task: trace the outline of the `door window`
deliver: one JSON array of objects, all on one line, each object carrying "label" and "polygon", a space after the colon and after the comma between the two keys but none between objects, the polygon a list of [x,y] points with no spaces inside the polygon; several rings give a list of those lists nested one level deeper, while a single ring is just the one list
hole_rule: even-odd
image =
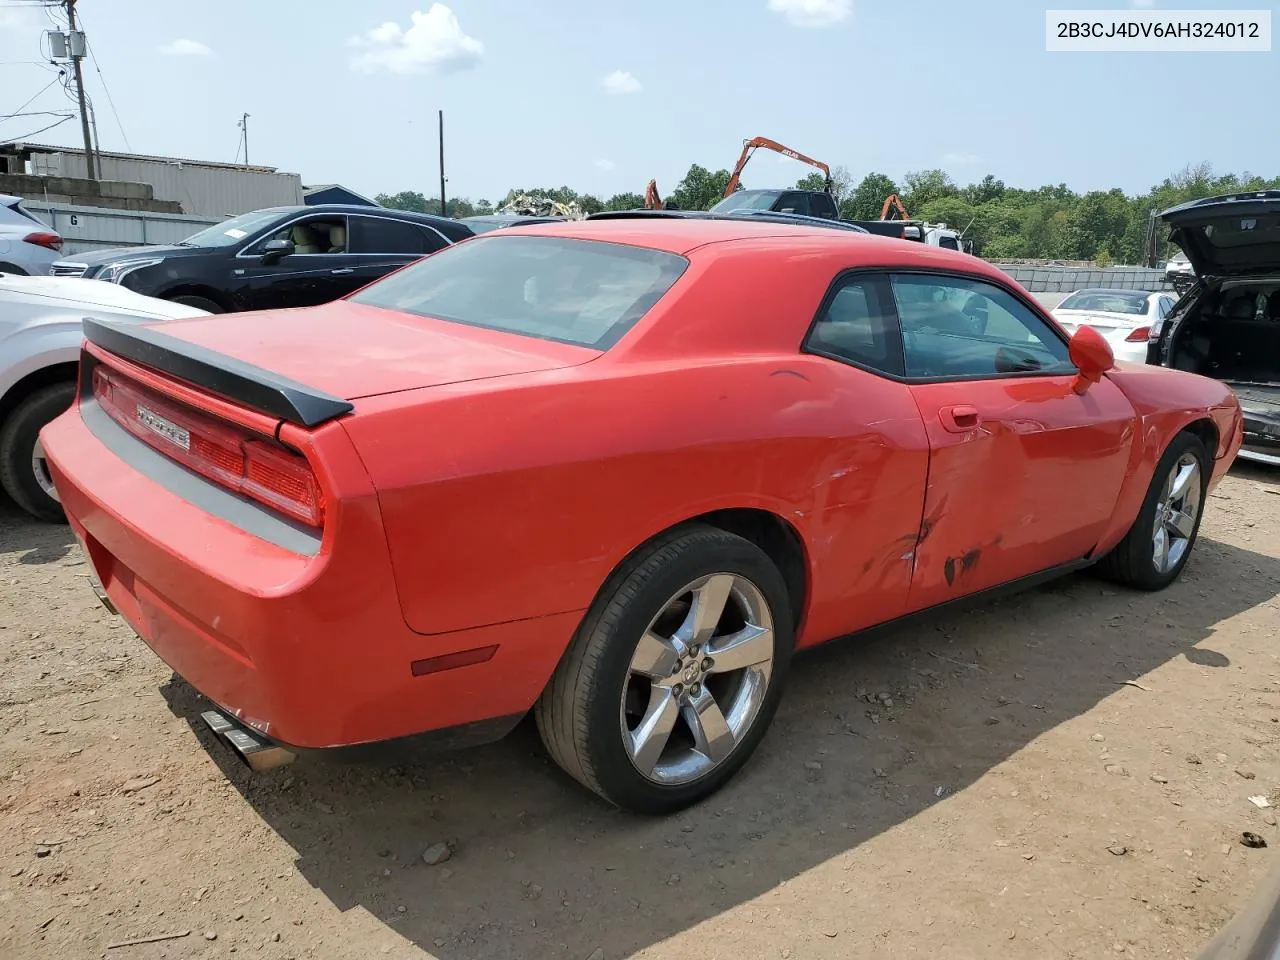
[{"label": "door window", "polygon": [[919,274],[899,274],[892,277],[892,288],[901,327],[906,377],[945,380],[982,378],[1008,374],[1073,373],[1066,344],[1033,312],[1003,288],[978,279],[959,276]]},{"label": "door window", "polygon": [[842,280],[827,300],[806,342],[809,351],[897,377],[904,375],[901,344],[888,300],[889,296],[886,281],[881,277],[858,275]]},{"label": "door window", "polygon": [[789,213],[807,216],[811,215],[811,207],[808,194],[798,192],[786,192],[780,199],[776,206],[777,212]]},{"label": "door window", "polygon": [[403,221],[383,218],[357,216],[352,218],[351,252],[358,254],[380,254],[423,255],[436,251],[446,245],[441,238],[414,224]]},{"label": "door window", "polygon": [[1162,296],[1159,299],[1158,319],[1164,319],[1172,309],[1175,302],[1172,297]]},{"label": "door window", "polygon": [[347,252],[347,218],[342,216],[318,216],[293,222],[265,236],[249,251],[249,255],[261,255],[266,244],[273,240],[282,239],[291,241],[294,246],[293,253],[297,255],[342,254]]}]

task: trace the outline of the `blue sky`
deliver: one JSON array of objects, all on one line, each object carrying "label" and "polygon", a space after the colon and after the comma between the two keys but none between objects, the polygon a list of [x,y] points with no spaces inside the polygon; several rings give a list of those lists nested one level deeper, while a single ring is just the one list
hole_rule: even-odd
[{"label": "blue sky", "polygon": [[[962,184],[990,172],[1012,185],[1145,189],[1189,162],[1209,161],[1220,170],[1280,174],[1279,52],[1251,54],[1051,54],[1044,51],[1044,8],[1024,0],[643,0],[365,0],[359,4],[337,0],[79,0],[78,8],[132,150],[143,153],[228,161],[236,156],[239,114],[249,112],[250,160],[301,173],[306,183],[340,182],[367,194],[409,189],[438,193],[435,110],[445,109],[449,195],[497,198],[511,185],[567,185],[604,196],[642,189],[652,176],[667,195],[693,161],[715,169],[731,166],[745,137],[766,135],[860,176],[878,170],[897,179],[910,170],[941,166]],[[35,63],[47,14],[25,0],[0,0],[0,118],[11,113],[55,76]],[[797,162],[760,153],[746,172],[748,186],[788,184],[809,171]],[[103,149],[126,149],[97,70],[86,64]],[[25,116],[0,120],[0,141],[18,138],[59,117]],[[23,111],[65,111],[69,104],[56,84]],[[79,124],[72,119],[32,140],[78,144]],[[1159,3],[1158,8],[1235,9],[1260,3]],[[1132,4],[1094,1],[1093,7],[1124,10]]]}]

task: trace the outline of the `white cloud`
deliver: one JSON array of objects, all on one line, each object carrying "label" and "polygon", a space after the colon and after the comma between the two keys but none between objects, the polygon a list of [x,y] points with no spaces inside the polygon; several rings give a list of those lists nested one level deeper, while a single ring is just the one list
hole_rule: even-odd
[{"label": "white cloud", "polygon": [[794,26],[804,28],[821,28],[834,25],[849,18],[853,9],[853,0],[768,0],[768,10],[782,15]]},{"label": "white cloud", "polygon": [[431,71],[450,72],[473,67],[483,55],[484,48],[481,41],[464,33],[454,12],[443,4],[433,2],[426,12],[412,12],[407,30],[394,22],[386,22],[349,41],[361,50],[351,61],[351,67],[354,71],[369,73],[383,70],[397,74],[411,74]]},{"label": "white cloud", "polygon": [[982,163],[982,159],[979,155],[964,153],[950,152],[943,155],[943,163],[953,165],[967,165]]},{"label": "white cloud", "polygon": [[205,57],[212,56],[213,52],[208,46],[198,41],[183,38],[179,38],[158,47],[160,53],[170,56],[189,57]]},{"label": "white cloud", "polygon": [[618,95],[636,93],[642,90],[642,84],[630,72],[615,70],[600,81],[607,93],[614,95]]},{"label": "white cloud", "polygon": [[596,160],[594,165],[599,169],[603,171],[613,171],[616,167],[615,161],[601,158]]}]

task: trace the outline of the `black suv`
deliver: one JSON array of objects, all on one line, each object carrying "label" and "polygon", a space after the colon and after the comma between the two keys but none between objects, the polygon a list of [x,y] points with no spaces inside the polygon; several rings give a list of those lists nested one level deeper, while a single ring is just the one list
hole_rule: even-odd
[{"label": "black suv", "polygon": [[109,249],[53,263],[50,275],[83,277],[113,282],[145,295],[182,303],[215,313],[317,305],[337,299],[429,253],[472,236],[474,232],[457,220],[384,208],[338,204],[271,208],[244,214],[198,232],[176,245]]}]

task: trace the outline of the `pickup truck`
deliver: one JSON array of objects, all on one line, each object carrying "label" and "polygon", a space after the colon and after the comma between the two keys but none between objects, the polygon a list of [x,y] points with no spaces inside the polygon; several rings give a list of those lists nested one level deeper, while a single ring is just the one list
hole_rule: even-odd
[{"label": "pickup truck", "polygon": [[972,244],[944,224],[931,224],[916,220],[849,220],[841,218],[834,197],[826,191],[775,188],[771,189],[749,189],[737,191],[711,207],[713,214],[758,210],[835,220],[856,225],[872,233],[916,241],[946,249],[972,251]]}]

